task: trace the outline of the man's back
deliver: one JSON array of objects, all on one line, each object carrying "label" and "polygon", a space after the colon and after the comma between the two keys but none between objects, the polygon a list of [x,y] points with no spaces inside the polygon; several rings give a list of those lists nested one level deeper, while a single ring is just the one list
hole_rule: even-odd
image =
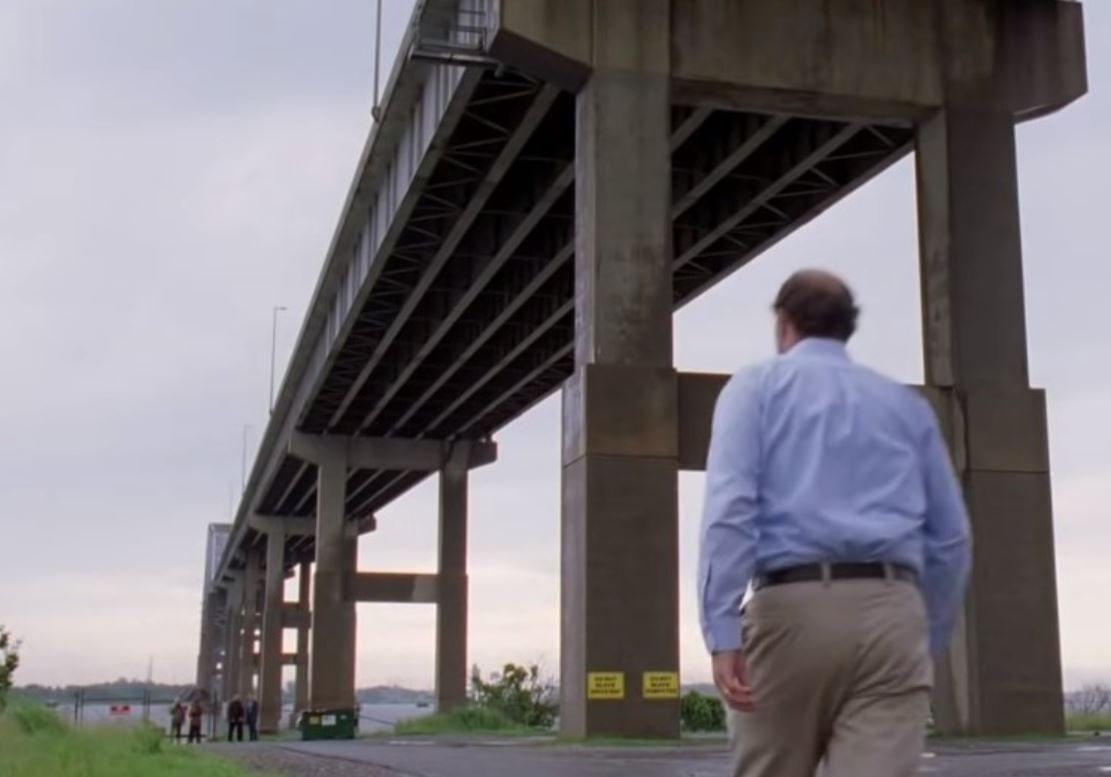
[{"label": "man's back", "polygon": [[[708,458],[698,585],[703,634],[712,658],[715,683],[733,711],[738,777],[812,777],[820,760],[827,775],[858,777],[889,777],[917,772],[931,681],[930,651],[943,648],[960,604],[969,565],[969,525],[948,453],[929,404],[908,389],[851,362],[844,346],[855,331],[858,310],[845,283],[826,272],[803,271],[786,280],[774,303],[778,358],[738,373],[723,390],[716,405]],[[755,590],[741,617],[741,601],[750,582]]]},{"label": "man's back", "polygon": [[817,561],[871,561],[898,562],[920,571],[922,561],[921,534],[926,508],[926,496],[920,452],[931,430],[928,406],[910,390],[850,360],[840,342],[810,338],[782,356],[757,367],[739,381],[756,380],[761,407],[761,452],[760,497],[763,503],[758,522],[761,538],[757,569],[761,571]]}]

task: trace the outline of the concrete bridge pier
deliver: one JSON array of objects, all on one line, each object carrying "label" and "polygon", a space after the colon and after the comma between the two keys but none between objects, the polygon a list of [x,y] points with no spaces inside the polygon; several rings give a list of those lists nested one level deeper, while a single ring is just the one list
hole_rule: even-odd
[{"label": "concrete bridge pier", "polygon": [[310,596],[311,588],[311,570],[309,561],[300,562],[298,574],[298,608],[301,620],[297,628],[294,705],[294,716],[308,708],[309,698],[309,642],[311,618]]},{"label": "concrete bridge pier", "polygon": [[1035,732],[1060,733],[1064,728],[1045,392],[1030,388],[1027,359],[1022,260],[1013,114],[982,93],[976,103],[954,103],[919,125],[917,135],[917,172],[925,376],[945,428],[973,521],[975,560],[965,612],[948,656],[939,663],[935,713],[941,731],[995,735]]},{"label": "concrete bridge pier", "polygon": [[[269,733],[278,731],[281,725],[282,689],[282,666],[289,664],[300,666],[307,661],[307,646],[302,646],[302,634],[306,640],[309,626],[308,606],[304,583],[301,584],[301,597],[295,604],[283,601],[286,576],[286,543],[289,538],[313,535],[311,523],[304,519],[283,518],[254,514],[250,523],[265,539],[266,558],[258,666],[259,674],[260,730]],[[288,654],[283,652],[283,634],[288,627],[298,631],[298,651]]]},{"label": "concrete bridge pier", "polygon": [[242,594],[242,577],[240,573],[227,587],[227,607],[225,613],[225,620],[221,696],[225,702],[238,692],[240,661]]},{"label": "concrete bridge pier", "polygon": [[574,736],[678,737],[679,731],[678,694],[656,697],[647,689],[647,674],[678,678],[678,551],[676,375],[672,367],[672,308],[670,194],[670,3],[664,0],[594,4],[592,36],[608,41],[595,49],[594,70],[576,98],[575,372],[563,393],[561,716],[563,734]]},{"label": "concrete bridge pier", "polygon": [[435,689],[438,711],[448,711],[466,703],[467,672],[467,655],[468,580],[467,573],[468,486],[468,450],[460,447],[448,460],[439,475],[439,542],[438,549]]},{"label": "concrete bridge pier", "polygon": [[246,564],[241,592],[241,635],[239,641],[239,658],[235,693],[245,702],[255,691],[255,675],[257,671],[256,650],[256,642],[258,623],[258,604],[262,557],[262,551],[256,548],[252,548],[247,551]]},{"label": "concrete bridge pier", "polygon": [[[496,460],[496,447],[492,442],[383,439],[294,433],[290,446],[291,454],[316,465],[318,474],[312,616],[309,657],[308,707],[313,708],[355,708],[355,603],[360,602],[437,603],[436,689],[439,708],[447,710],[462,703],[466,698],[467,592],[466,562],[467,480],[469,470]],[[346,482],[350,469],[440,472],[440,522],[439,565],[438,574],[378,573],[358,572],[356,553],[360,524],[346,520]]]},{"label": "concrete bridge pier", "polygon": [[309,665],[309,707],[315,709],[337,708],[350,709],[356,706],[355,694],[356,617],[355,602],[346,597],[345,580],[356,571],[358,538],[349,535],[345,528],[345,496],[349,465],[344,446],[337,441],[317,446],[317,455],[312,459],[318,470],[312,616]]},{"label": "concrete bridge pier", "polygon": [[224,589],[210,588],[204,595],[202,606],[200,643],[199,648],[195,683],[198,688],[210,693],[216,690],[213,681],[217,672],[217,645],[219,630],[218,616],[223,605],[221,599]]},{"label": "concrete bridge pier", "polygon": [[260,701],[260,712],[259,727],[262,732],[273,733],[279,731],[281,713],[282,647],[284,618],[285,549],[286,535],[283,529],[278,528],[266,533],[266,560],[262,631],[260,643],[259,691]]}]

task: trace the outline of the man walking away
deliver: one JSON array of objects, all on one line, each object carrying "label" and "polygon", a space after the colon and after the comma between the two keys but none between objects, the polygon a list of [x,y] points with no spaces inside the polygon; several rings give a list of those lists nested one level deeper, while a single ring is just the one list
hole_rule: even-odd
[{"label": "man walking away", "polygon": [[249,696],[246,704],[246,708],[245,712],[248,731],[250,741],[258,741],[258,730],[257,726],[258,720],[259,706],[257,701],[253,696]]},{"label": "man walking away", "polygon": [[[852,362],[845,349],[859,313],[843,281],[825,272],[805,271],[788,278],[775,301],[778,358],[738,372],[725,387],[715,409],[708,462],[699,569],[699,605],[704,638],[712,657],[715,684],[732,710],[735,777],[812,777],[822,761],[824,777],[902,777],[917,774],[933,680],[930,653],[944,648],[962,600],[970,565],[970,534],[967,516],[947,451],[930,406],[912,391]],[[755,592],[740,616],[741,602],[750,581]]]},{"label": "man walking away", "polygon": [[234,696],[229,702],[227,708],[228,734],[228,742],[233,741],[233,732],[236,736],[236,741],[243,742],[243,730],[245,713],[243,704],[238,695]]},{"label": "man walking away", "polygon": [[191,704],[188,711],[189,728],[188,731],[188,743],[201,743],[202,739],[202,728],[203,708],[198,700],[194,700]]}]

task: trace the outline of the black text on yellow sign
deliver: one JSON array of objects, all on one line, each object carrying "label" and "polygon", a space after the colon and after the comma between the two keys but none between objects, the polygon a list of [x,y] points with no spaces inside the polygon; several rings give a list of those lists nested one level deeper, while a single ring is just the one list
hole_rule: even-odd
[{"label": "black text on yellow sign", "polygon": [[680,691],[679,676],[677,672],[667,672],[655,671],[643,673],[643,698],[648,699],[676,699],[680,697]]},{"label": "black text on yellow sign", "polygon": [[588,672],[588,699],[597,700],[619,700],[625,698],[625,676],[623,672]]}]

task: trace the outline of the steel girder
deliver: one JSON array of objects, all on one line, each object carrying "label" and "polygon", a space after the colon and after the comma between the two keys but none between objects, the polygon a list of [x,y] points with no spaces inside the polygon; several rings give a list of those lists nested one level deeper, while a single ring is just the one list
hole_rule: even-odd
[{"label": "steel girder", "polygon": [[[567,95],[552,95],[542,111],[543,88],[522,81],[516,91],[485,90],[481,81],[474,98],[480,111],[519,103],[498,121],[462,120],[443,162],[405,228],[361,317],[366,326],[353,328],[350,367],[340,376],[347,392],[321,396],[304,417],[306,430],[421,438],[486,437],[556,390],[573,370],[573,100]],[[910,129],[675,106],[672,115],[675,307],[686,303],[906,153],[912,138]],[[423,473],[359,471],[349,476],[347,507],[352,516],[375,511],[427,476]],[[286,463],[278,472],[271,502],[283,513],[311,515],[316,476],[311,466]],[[508,153],[515,126],[520,130],[510,161],[492,182],[488,174]]]}]

